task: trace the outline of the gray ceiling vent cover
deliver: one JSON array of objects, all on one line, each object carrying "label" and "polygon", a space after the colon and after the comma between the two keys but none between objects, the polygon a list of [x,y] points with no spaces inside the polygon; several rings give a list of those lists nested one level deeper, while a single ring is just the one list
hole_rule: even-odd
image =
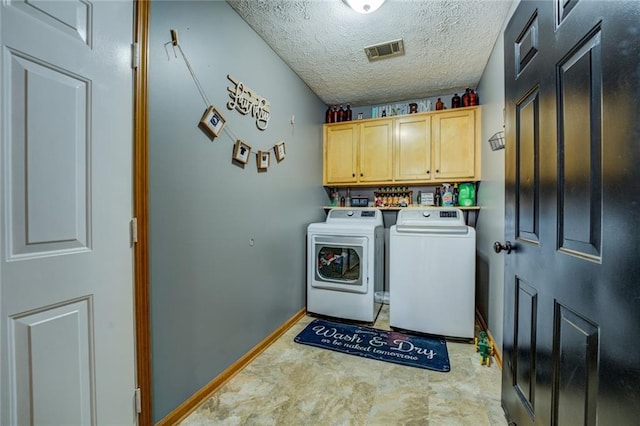
[{"label": "gray ceiling vent cover", "polygon": [[377,45],[366,47],[364,49],[366,54],[369,61],[373,61],[388,58],[395,56],[404,55],[404,50],[403,39],[391,41]]}]

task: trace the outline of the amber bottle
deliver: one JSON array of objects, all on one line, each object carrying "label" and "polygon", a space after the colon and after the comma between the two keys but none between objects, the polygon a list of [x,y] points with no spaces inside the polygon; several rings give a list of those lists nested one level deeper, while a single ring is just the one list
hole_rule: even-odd
[{"label": "amber bottle", "polygon": [[457,108],[461,107],[461,99],[460,97],[456,92],[452,98],[451,104],[451,108]]},{"label": "amber bottle", "polygon": [[351,104],[347,104],[347,107],[345,113],[345,121],[352,121],[352,111],[350,105]]},{"label": "amber bottle", "polygon": [[479,102],[477,94],[475,91],[471,90],[470,93],[469,98],[470,106],[474,106],[479,104]]},{"label": "amber bottle", "polygon": [[332,111],[331,106],[328,106],[327,110],[325,114],[325,123],[331,123],[332,121]]},{"label": "amber bottle", "polygon": [[442,98],[438,98],[436,104],[436,110],[443,110],[444,108],[444,104],[441,99]]},{"label": "amber bottle", "polygon": [[471,105],[470,102],[470,92],[471,92],[470,88],[466,88],[466,90],[462,97],[462,105],[463,107],[467,107]]},{"label": "amber bottle", "polygon": [[338,111],[337,106],[334,105],[333,107],[332,116],[332,123],[334,123],[338,122]]}]

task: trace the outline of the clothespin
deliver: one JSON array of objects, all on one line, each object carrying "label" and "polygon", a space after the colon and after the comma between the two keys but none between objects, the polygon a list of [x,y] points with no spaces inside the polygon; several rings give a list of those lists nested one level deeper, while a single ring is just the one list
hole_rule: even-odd
[{"label": "clothespin", "polygon": [[172,44],[173,46],[177,46],[178,44],[178,37],[177,30],[173,29],[170,30],[172,40]]},{"label": "clothespin", "polygon": [[180,48],[178,41],[178,37],[177,30],[173,29],[170,29],[171,37],[171,41],[164,44],[165,51],[167,55],[167,59],[170,60],[169,52],[168,51],[167,46],[172,44],[173,48],[175,58],[178,58],[177,53],[175,48],[178,47],[179,50]]}]

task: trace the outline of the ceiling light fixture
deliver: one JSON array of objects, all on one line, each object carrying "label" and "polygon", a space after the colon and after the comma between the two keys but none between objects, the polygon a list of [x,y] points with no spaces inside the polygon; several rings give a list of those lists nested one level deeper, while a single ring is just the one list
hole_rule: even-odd
[{"label": "ceiling light fixture", "polygon": [[374,12],[381,7],[385,0],[342,0],[355,11],[359,13],[365,14]]}]

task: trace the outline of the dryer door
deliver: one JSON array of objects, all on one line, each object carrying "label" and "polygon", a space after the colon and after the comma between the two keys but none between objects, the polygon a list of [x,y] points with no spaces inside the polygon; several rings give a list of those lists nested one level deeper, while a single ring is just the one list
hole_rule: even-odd
[{"label": "dryer door", "polygon": [[312,283],[312,287],[357,293],[366,293],[368,289],[367,269],[368,261],[366,254],[369,242],[367,237],[361,236],[319,235],[313,235],[312,238],[314,271]]}]

